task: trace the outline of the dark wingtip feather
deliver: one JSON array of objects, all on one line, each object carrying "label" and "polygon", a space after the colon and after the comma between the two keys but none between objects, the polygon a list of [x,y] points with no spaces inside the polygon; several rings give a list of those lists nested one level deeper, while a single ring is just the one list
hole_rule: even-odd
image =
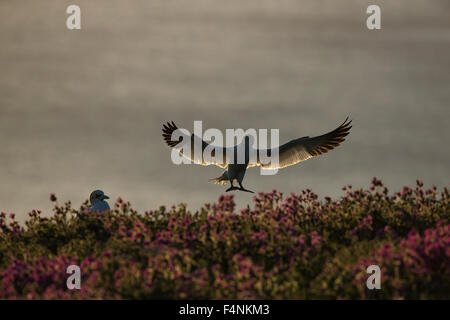
[{"label": "dark wingtip feather", "polygon": [[174,147],[179,143],[181,142],[181,137],[179,142],[171,139],[172,137],[173,132],[178,129],[178,128],[173,121],[170,122],[165,123],[167,124],[163,124],[162,133],[163,131],[162,137],[163,135],[164,140],[170,147]]},{"label": "dark wingtip feather", "polygon": [[350,132],[352,120],[349,120],[348,116],[343,123],[339,127],[332,131],[320,137],[325,140],[308,151],[312,156],[316,156],[327,152],[333,149],[341,144],[345,139],[345,138]]}]

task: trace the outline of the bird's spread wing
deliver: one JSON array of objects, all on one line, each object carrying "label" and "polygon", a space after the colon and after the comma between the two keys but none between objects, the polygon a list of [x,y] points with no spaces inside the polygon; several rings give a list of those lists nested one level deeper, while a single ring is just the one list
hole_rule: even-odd
[{"label": "bird's spread wing", "polygon": [[[227,168],[226,159],[226,149],[222,147],[216,147],[209,144],[199,137],[193,134],[189,135],[181,130],[178,129],[174,122],[168,122],[163,125],[163,133],[162,135],[166,143],[171,147],[177,150],[181,155],[194,163],[206,166],[209,165],[215,165],[223,168]],[[199,152],[197,157],[195,157],[194,149],[194,145],[201,146],[201,153]],[[204,155],[204,151],[209,146],[210,150],[206,153],[211,155],[211,159],[207,159]],[[175,133],[180,136],[178,140],[173,139]],[[218,151],[218,154],[216,158],[216,151]],[[188,142],[190,142],[190,147],[189,149]]]},{"label": "bird's spread wing", "polygon": [[[258,150],[257,162],[251,166],[260,166],[266,169],[278,169],[293,165],[329,151],[340,145],[345,140],[345,136],[349,134],[351,127],[351,121],[347,118],[339,127],[332,131],[320,136],[314,137],[304,137],[292,140],[282,145],[275,149],[262,150]],[[261,151],[269,157],[277,151],[278,148],[279,156],[279,160],[278,165],[271,163],[265,163],[260,156]]]}]

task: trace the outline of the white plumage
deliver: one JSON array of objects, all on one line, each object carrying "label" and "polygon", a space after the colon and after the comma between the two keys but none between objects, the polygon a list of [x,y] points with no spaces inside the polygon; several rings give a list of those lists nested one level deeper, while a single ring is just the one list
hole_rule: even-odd
[{"label": "white plumage", "polygon": [[[248,136],[246,136],[244,141],[245,163],[241,164],[237,163],[236,159],[230,162],[226,156],[228,148],[220,147],[218,149],[222,155],[222,159],[216,160],[214,162],[204,158],[194,159],[194,145],[202,145],[202,153],[206,148],[210,148],[210,144],[193,134],[190,136],[181,132],[178,142],[172,138],[173,133],[179,128],[172,122],[163,125],[163,135],[164,139],[169,146],[179,151],[182,156],[189,159],[194,163],[206,166],[213,165],[227,169],[220,177],[213,179],[214,183],[220,184],[224,184],[229,181],[232,186],[225,191],[237,190],[253,192],[242,187],[242,182],[247,168],[259,166],[265,169],[280,169],[304,161],[313,157],[329,151],[340,145],[349,133],[351,128],[351,121],[347,118],[339,127],[334,130],[322,135],[314,137],[305,137],[294,139],[276,148],[269,149],[265,150],[253,149]],[[273,154],[278,154],[278,164],[264,163],[262,159],[258,156],[265,153],[269,158]],[[181,146],[190,140],[191,144],[190,154],[184,154]],[[256,161],[250,161],[251,150],[257,155]],[[239,146],[233,146],[235,158]],[[232,185],[235,179],[239,184],[239,188]],[[214,150],[211,154],[215,155]]]}]

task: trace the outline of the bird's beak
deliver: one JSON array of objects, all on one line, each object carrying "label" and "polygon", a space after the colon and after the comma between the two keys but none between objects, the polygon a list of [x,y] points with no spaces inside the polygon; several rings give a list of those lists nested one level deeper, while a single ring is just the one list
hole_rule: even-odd
[{"label": "bird's beak", "polygon": [[106,195],[105,196],[104,194],[103,199],[111,199]]}]

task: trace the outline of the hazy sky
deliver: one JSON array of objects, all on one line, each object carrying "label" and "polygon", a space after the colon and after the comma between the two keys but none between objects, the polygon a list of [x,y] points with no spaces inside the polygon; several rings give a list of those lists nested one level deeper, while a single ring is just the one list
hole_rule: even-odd
[{"label": "hazy sky", "polygon": [[[66,8],[72,1],[48,0],[33,1],[1,0],[0,5],[0,211],[15,212],[22,220],[32,208],[50,212],[49,193],[54,192],[63,201],[70,200],[78,207],[93,190],[100,188],[113,199],[121,196],[141,211],[183,202],[192,210],[207,202],[214,202],[226,189],[208,182],[223,171],[217,167],[175,166],[170,159],[170,151],[161,138],[162,123],[172,120],[182,127],[192,129],[194,120],[202,120],[204,128],[280,128],[280,142],[307,135],[317,135],[333,129],[349,115],[353,119],[354,127],[346,142],[328,154],[282,170],[275,176],[261,176],[256,168],[249,170],[244,181],[245,187],[257,191],[282,190],[285,194],[311,188],[321,195],[339,196],[345,183],[367,188],[372,176],[380,177],[392,188],[414,183],[416,178],[424,179],[426,185],[448,186],[450,157],[448,128],[450,115],[450,1],[376,1],[382,8],[382,30],[370,31],[365,27],[366,7],[374,1],[348,0],[214,1],[80,0],[82,30],[66,30]],[[234,193],[241,208],[252,200],[252,194]]]}]

